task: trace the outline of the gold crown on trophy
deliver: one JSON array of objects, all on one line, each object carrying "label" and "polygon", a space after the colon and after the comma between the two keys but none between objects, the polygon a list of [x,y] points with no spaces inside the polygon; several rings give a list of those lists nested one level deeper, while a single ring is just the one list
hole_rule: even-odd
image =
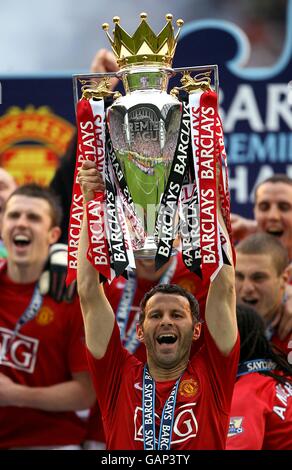
[{"label": "gold crown on trophy", "polygon": [[105,22],[102,26],[110,41],[113,50],[117,58],[117,62],[120,67],[125,67],[133,65],[156,65],[171,66],[179,34],[184,22],[180,19],[175,22],[179,28],[175,36],[172,21],[173,17],[170,13],[166,15],[167,23],[158,35],[155,34],[147,22],[147,13],[140,13],[141,22],[132,37],[120,26],[120,17],[114,17],[112,22],[116,25],[113,31],[113,38],[108,34],[109,24]]}]

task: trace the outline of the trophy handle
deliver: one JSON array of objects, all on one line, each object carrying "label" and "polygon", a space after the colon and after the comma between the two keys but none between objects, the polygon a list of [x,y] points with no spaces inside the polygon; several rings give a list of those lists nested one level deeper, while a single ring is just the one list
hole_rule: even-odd
[{"label": "trophy handle", "polygon": [[[200,90],[204,91],[210,89],[211,89],[211,75],[213,72],[214,80],[214,87],[217,94],[218,94],[219,83],[218,76],[218,69],[217,65],[209,65],[211,66],[196,67],[192,67],[188,69],[181,68],[179,69],[174,69],[174,75],[177,73],[183,73],[182,77],[180,81],[182,85],[181,87],[175,87],[169,92],[173,96],[178,96],[180,91],[184,91],[189,94]],[[199,72],[193,77],[191,72]]]},{"label": "trophy handle", "polygon": [[169,93],[174,96],[178,96],[180,89],[190,94],[195,91],[201,90],[205,91],[211,88],[211,80],[210,76],[212,71],[209,71],[197,74],[193,79],[189,71],[185,71],[180,81],[183,85],[180,87],[174,87]]},{"label": "trophy handle", "polygon": [[112,91],[111,92],[109,78],[104,75],[100,82],[96,82],[96,81],[92,79],[88,80],[84,79],[79,79],[79,81],[82,85],[81,90],[82,94],[82,98],[89,99],[93,98],[98,99],[102,99],[112,95],[114,98],[117,93],[118,92]]},{"label": "trophy handle", "polygon": [[[73,82],[73,90],[75,110],[76,111],[77,104],[80,98],[80,84],[82,85],[81,90],[82,98],[89,99],[93,98],[98,99],[102,99],[111,96],[115,99],[122,95],[119,92],[110,90],[110,86],[109,81],[110,78],[120,78],[117,73],[113,72],[107,73],[99,73],[79,74],[75,74],[72,76]],[[95,81],[99,79],[99,82]]]},{"label": "trophy handle", "polygon": [[[194,89],[189,91],[194,91],[198,89],[198,85],[201,84],[207,88],[208,83],[211,88],[211,73],[213,76],[213,87],[218,96],[219,90],[219,84],[218,65],[207,65],[205,66],[200,66],[169,69],[170,75],[174,76],[178,73],[182,73],[188,81],[187,75],[190,80],[188,88],[182,82],[183,87],[175,87],[170,93],[175,96],[179,94],[179,89],[182,89],[188,93],[188,89],[192,86],[191,81],[193,81]],[[121,72],[109,72],[107,73],[74,74],[72,77],[73,79],[73,92],[74,96],[75,110],[78,102],[80,93],[79,90],[79,83],[86,81],[92,90],[93,94],[90,96],[90,91],[87,91],[88,96],[100,99],[106,96],[111,96],[115,99],[122,95],[118,92],[112,92],[105,83],[109,79],[113,77],[121,79]],[[102,87],[97,89],[92,87],[92,81],[97,79],[104,79]],[[190,74],[196,72],[194,79]],[[81,85],[86,86],[86,82]],[[209,71],[209,75],[205,75],[208,73]],[[99,85],[101,85],[100,81]]]},{"label": "trophy handle", "polygon": [[[181,81],[182,86],[173,88],[170,93],[176,96],[180,90],[186,91],[188,93],[201,89],[202,90],[206,90],[210,88],[213,81],[212,86],[218,96],[219,90],[219,82],[218,65],[202,65],[204,66],[188,67],[182,67],[173,69],[173,77],[178,73],[183,74]],[[194,77],[191,76],[195,73]]]}]

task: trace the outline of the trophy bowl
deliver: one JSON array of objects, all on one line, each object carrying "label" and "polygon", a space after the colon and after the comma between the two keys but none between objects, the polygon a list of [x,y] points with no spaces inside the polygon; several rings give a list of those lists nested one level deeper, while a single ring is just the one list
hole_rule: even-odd
[{"label": "trophy bowl", "polygon": [[170,70],[143,66],[121,72],[124,87],[127,91],[126,95],[118,98],[108,109],[108,120],[113,146],[125,177],[135,206],[136,213],[142,223],[146,234],[146,238],[143,246],[139,246],[139,241],[134,239],[134,253],[136,257],[149,257],[154,258],[157,250],[157,240],[155,240],[155,226],[161,198],[164,192],[169,175],[179,131],[181,116],[181,105],[177,98],[168,94],[166,89]]}]

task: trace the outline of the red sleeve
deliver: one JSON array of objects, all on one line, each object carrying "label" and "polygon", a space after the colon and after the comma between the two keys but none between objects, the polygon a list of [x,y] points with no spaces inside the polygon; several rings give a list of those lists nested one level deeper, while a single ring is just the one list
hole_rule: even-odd
[{"label": "red sleeve", "polygon": [[[243,417],[241,413],[236,413],[236,405],[233,410],[233,404],[230,419],[229,431],[226,444],[226,450],[261,450],[262,448],[265,431],[265,416],[261,408],[254,409],[254,407],[249,403],[250,410],[246,412]],[[252,397],[250,397],[251,401]]]},{"label": "red sleeve", "polygon": [[205,323],[204,325],[204,345],[194,358],[195,363],[198,356],[204,357],[204,362],[207,362],[208,374],[218,407],[225,413],[229,414],[232,397],[238,366],[240,350],[240,345],[239,334],[235,344],[231,352],[227,356],[221,353],[213,339]]},{"label": "red sleeve", "polygon": [[258,374],[250,374],[240,378],[236,383],[233,396],[231,409],[229,430],[226,447],[227,450],[262,450],[266,427],[266,420],[268,413],[268,402],[261,384],[262,377],[257,377]]},{"label": "red sleeve", "polygon": [[67,332],[68,336],[67,343],[67,353],[70,371],[73,373],[79,372],[88,371],[88,367],[86,355],[85,336],[83,320],[78,298],[77,296],[73,303],[67,306],[68,310],[70,330]]},{"label": "red sleeve", "polygon": [[99,359],[94,358],[90,351],[87,348],[87,354],[88,362],[98,400],[103,416],[107,415],[111,413],[111,406],[115,407],[116,397],[120,388],[121,382],[125,368],[129,365],[131,361],[138,363],[138,362],[121,344],[119,327],[115,321],[114,327],[107,350],[103,358]]}]

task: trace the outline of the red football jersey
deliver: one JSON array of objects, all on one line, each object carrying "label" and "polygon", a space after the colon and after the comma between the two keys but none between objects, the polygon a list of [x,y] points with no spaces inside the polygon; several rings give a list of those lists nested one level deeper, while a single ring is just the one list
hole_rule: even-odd
[{"label": "red football jersey", "polygon": [[[171,450],[212,449],[224,449],[228,430],[230,408],[234,384],[238,365],[239,351],[239,338],[231,353],[227,356],[223,356],[218,350],[206,327],[204,346],[190,359],[188,366],[181,379],[177,396],[171,443]],[[99,403],[103,417],[107,448],[111,450],[120,450],[143,449],[142,398],[143,364],[122,347],[117,323],[114,328],[106,354],[101,360],[95,360],[88,350],[88,358]],[[155,402],[156,434],[157,439],[163,406],[171,391],[175,381],[168,382],[156,382],[156,398]]]},{"label": "red football jersey", "polygon": [[284,385],[272,378],[253,372],[239,377],[235,385],[231,409],[230,425],[227,442],[227,450],[292,450],[292,385],[288,384]]},{"label": "red football jersey", "polygon": [[[146,355],[144,343],[135,342],[136,334],[136,323],[138,323],[140,302],[147,291],[148,291],[158,283],[157,281],[152,281],[141,279],[136,279],[136,283],[132,298],[130,303],[128,320],[125,328],[126,336],[132,335],[135,344],[133,353],[142,362],[146,362]],[[198,276],[190,272],[185,266],[183,262],[181,253],[178,253],[176,257],[177,264],[173,276],[169,279],[169,283],[173,284],[177,284],[189,291],[195,296],[199,303],[201,317],[204,318],[204,313],[208,287]],[[105,293],[115,313],[119,312],[119,306],[127,281],[123,276],[114,279],[111,284],[105,284]],[[89,418],[88,427],[87,439],[92,439],[98,441],[102,439],[102,423],[97,403],[92,410]],[[203,340],[203,334],[204,324],[201,335],[199,340],[193,343],[191,355],[193,354],[201,347]],[[123,344],[127,342],[124,339]]]},{"label": "red football jersey", "polygon": [[[67,381],[72,378],[72,373],[88,370],[85,349],[83,324],[78,297],[70,304],[62,303],[58,304],[48,296],[44,297],[43,303],[36,317],[24,325],[12,341],[13,331],[18,320],[30,303],[35,285],[31,284],[17,284],[9,280],[3,271],[0,275],[0,336],[1,356],[0,371],[17,383],[33,387],[49,386]],[[85,432],[85,423],[73,412],[49,412],[36,409],[13,407],[0,407],[0,448],[79,444],[83,441]]]}]

